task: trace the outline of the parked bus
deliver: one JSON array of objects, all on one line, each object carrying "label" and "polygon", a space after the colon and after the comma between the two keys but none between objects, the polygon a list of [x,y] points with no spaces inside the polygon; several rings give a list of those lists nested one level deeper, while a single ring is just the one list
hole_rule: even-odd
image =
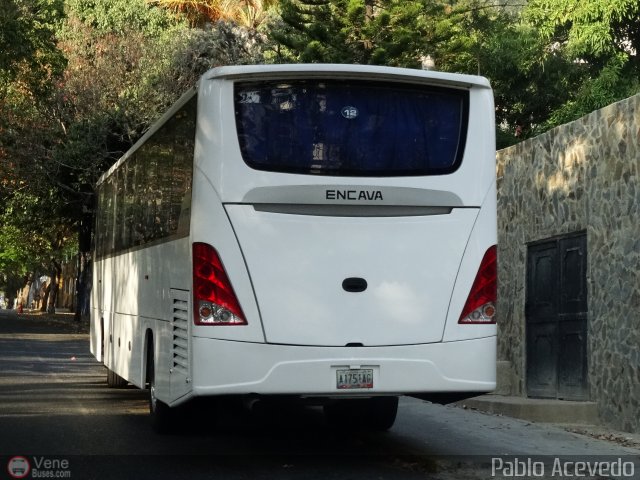
[{"label": "parked bus", "polygon": [[108,369],[107,381],[112,388],[128,383],[149,390],[151,417],[156,430],[170,429],[177,406],[198,397],[237,396],[246,398],[295,397],[322,405],[329,422],[382,430],[394,425],[400,395],[412,395],[444,403],[494,390],[496,375],[496,200],[494,110],[491,87],[483,77],[374,66],[316,64],[220,67],[208,71],[98,182],[91,320],[91,351]]}]

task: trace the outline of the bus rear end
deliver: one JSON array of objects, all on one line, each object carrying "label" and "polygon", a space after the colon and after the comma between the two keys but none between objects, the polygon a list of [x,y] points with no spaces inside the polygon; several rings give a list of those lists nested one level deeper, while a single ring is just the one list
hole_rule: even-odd
[{"label": "bus rear end", "polygon": [[333,420],[360,410],[374,409],[384,429],[394,422],[397,395],[412,394],[435,400],[461,398],[491,391],[495,386],[496,216],[494,119],[492,93],[485,78],[381,67],[322,65],[227,67],[212,70],[200,81],[191,227],[193,266],[192,395],[292,395],[324,401]]}]

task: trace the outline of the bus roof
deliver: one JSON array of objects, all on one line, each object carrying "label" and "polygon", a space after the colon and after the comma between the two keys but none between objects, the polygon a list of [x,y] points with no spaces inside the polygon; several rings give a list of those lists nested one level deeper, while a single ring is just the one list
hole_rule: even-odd
[{"label": "bus roof", "polygon": [[315,77],[324,78],[338,76],[342,78],[369,78],[374,77],[380,80],[406,81],[432,84],[451,85],[468,88],[473,87],[490,88],[489,81],[484,77],[472,75],[441,72],[437,71],[381,66],[345,64],[277,64],[275,65],[259,65],[225,66],[213,68],[204,74],[202,79],[211,80],[221,78],[265,78],[300,77],[311,78]]}]

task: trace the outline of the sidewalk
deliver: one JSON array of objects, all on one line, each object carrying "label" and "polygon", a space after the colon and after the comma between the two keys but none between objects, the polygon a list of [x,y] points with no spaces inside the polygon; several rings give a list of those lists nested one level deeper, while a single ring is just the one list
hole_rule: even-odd
[{"label": "sidewalk", "polygon": [[516,396],[489,394],[476,397],[459,402],[467,407],[483,411],[541,423],[595,425],[600,423],[597,410],[597,404],[593,402],[582,402],[551,399],[539,399]]},{"label": "sidewalk", "polygon": [[581,402],[550,399],[538,399],[515,396],[488,394],[458,402],[457,407],[480,411],[499,416],[506,416],[536,423],[546,423],[551,424],[570,432],[602,440],[613,442],[623,446],[640,449],[640,433],[633,433],[618,431],[602,424],[598,416],[596,402]]},{"label": "sidewalk", "polygon": [[73,312],[63,311],[58,311],[54,314],[33,310],[24,310],[23,313],[18,313],[17,310],[4,310],[0,310],[0,316],[6,316],[17,319],[23,319],[26,321],[38,321],[53,325],[58,325],[67,328],[71,328],[77,333],[89,333],[89,324],[87,319],[84,319],[79,322],[75,321],[75,315]]}]

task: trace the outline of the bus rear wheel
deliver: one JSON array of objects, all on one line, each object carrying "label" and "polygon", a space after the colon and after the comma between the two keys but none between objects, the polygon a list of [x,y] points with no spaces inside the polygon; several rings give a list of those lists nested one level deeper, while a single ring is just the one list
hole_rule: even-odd
[{"label": "bus rear wheel", "polygon": [[151,348],[149,355],[147,370],[147,377],[149,388],[149,409],[152,427],[156,432],[162,434],[174,432],[176,426],[175,417],[175,411],[165,403],[158,399],[156,395],[157,389],[155,374],[155,368],[152,350]]},{"label": "bus rear wheel", "polygon": [[324,410],[325,417],[330,425],[336,428],[343,430],[353,429],[379,431],[386,431],[392,427],[396,419],[398,406],[398,396],[391,396],[389,397],[375,397],[363,399],[353,399],[337,400],[325,405]]}]

